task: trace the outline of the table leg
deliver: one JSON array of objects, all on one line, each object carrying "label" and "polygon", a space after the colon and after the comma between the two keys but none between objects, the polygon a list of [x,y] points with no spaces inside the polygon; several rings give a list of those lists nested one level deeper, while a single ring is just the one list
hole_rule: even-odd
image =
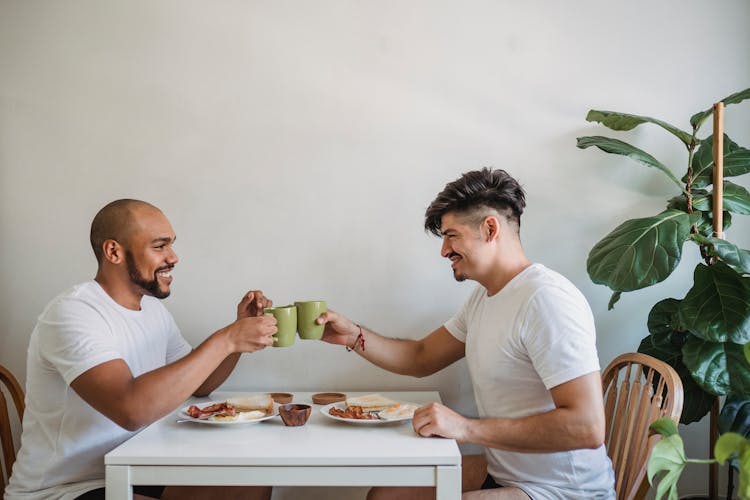
[{"label": "table leg", "polygon": [[436,466],[436,500],[459,500],[461,497],[461,465],[456,466]]},{"label": "table leg", "polygon": [[107,465],[105,475],[105,496],[106,500],[133,500],[133,492],[130,480],[130,467],[126,466],[113,466]]}]

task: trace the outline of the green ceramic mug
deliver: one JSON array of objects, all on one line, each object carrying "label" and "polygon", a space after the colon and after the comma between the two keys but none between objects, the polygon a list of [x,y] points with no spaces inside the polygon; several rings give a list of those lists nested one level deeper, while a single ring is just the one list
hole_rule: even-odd
[{"label": "green ceramic mug", "polygon": [[277,325],[278,331],[274,336],[274,340],[273,347],[287,347],[293,345],[295,339],[297,327],[297,307],[290,305],[286,306],[267,308],[264,309],[264,315],[274,316],[277,320]]},{"label": "green ceramic mug", "polygon": [[301,301],[295,303],[297,311],[297,328],[300,338],[305,339],[310,339],[319,340],[323,335],[324,329],[324,325],[320,325],[316,323],[317,318],[323,313],[327,311],[326,301]]}]

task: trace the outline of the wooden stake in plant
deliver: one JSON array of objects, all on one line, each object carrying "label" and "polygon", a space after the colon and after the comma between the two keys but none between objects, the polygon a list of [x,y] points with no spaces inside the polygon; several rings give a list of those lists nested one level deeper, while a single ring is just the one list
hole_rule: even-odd
[{"label": "wooden stake in plant", "polygon": [[713,228],[715,237],[723,239],[723,165],[724,161],[723,156],[724,149],[723,142],[724,133],[723,126],[724,102],[719,102],[714,104],[714,129],[713,156],[714,160],[713,179]]},{"label": "wooden stake in plant", "polygon": [[[723,239],[723,159],[724,148],[723,144],[724,130],[723,124],[724,102],[714,103],[713,124],[713,158],[714,162],[713,175],[713,202],[712,206],[713,226],[713,234],[715,238]],[[718,439],[718,424],[719,410],[717,397],[714,401],[710,414],[710,423],[709,438],[710,450],[714,450]],[[718,499],[718,462],[709,464],[709,497],[713,500]]]}]

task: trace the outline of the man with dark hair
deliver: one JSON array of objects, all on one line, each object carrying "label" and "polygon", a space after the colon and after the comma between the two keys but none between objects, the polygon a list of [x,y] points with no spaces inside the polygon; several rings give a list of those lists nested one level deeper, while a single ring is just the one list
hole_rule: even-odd
[{"label": "man with dark hair", "polygon": [[[565,277],[525,258],[520,239],[520,218],[526,204],[522,187],[505,170],[475,170],[448,184],[426,210],[425,229],[443,238],[441,255],[450,259],[455,280],[473,279],[479,284],[461,309],[441,327],[419,341],[383,337],[330,310],[317,320],[326,325],[323,341],[346,346],[373,363],[392,372],[420,377],[430,375],[466,356],[480,418],[467,418],[436,402],[419,409],[414,414],[413,427],[420,436],[440,436],[485,446],[486,461],[476,456],[463,457],[463,499],[614,499],[613,469],[603,446],[605,423],[593,315],[583,295]],[[408,499],[435,498],[433,488],[373,488],[367,499]]]},{"label": "man with dark hair", "polygon": [[[263,308],[273,304],[258,290],[248,292],[237,305],[237,320],[213,333],[194,350],[181,335],[174,320],[159,299],[169,296],[173,270],[178,260],[173,248],[176,236],[168,220],[159,209],[143,201],[125,199],[112,202],[101,209],[92,222],[90,240],[99,265],[95,279],[72,287],[49,303],[40,316],[30,339],[27,362],[26,403],[20,448],[5,495],[5,500],[58,499],[104,499],[104,455],[134,434],[139,429],[172,412],[191,395],[207,396],[228,377],[243,352],[254,352],[273,344],[272,335],[277,332],[275,317],[263,316]],[[162,498],[270,498],[270,487],[220,491],[168,487]],[[160,498],[161,488],[136,488],[136,498]]]}]

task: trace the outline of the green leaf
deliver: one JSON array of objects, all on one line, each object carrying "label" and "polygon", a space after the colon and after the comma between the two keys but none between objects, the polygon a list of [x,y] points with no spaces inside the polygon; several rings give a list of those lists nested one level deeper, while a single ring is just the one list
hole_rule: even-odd
[{"label": "green leaf", "polygon": [[[668,298],[660,301],[654,305],[649,313],[647,323],[648,329],[654,336],[654,342],[657,339],[663,339],[668,335],[682,333],[685,329],[679,323],[679,308],[681,301],[673,298]],[[674,344],[678,352],[684,344],[684,332],[680,340],[676,342],[670,340],[670,343]]]},{"label": "green leaf", "polygon": [[604,284],[614,291],[630,291],[647,287],[664,280],[671,274],[681,259],[683,242],[688,238],[692,222],[699,220],[700,214],[696,213],[692,217],[682,211],[669,209],[653,217],[629,220],[620,225],[591,249],[587,261],[587,270],[593,283]]},{"label": "green leaf", "polygon": [[716,396],[702,389],[700,385],[693,379],[691,374],[681,361],[681,369],[677,371],[683,383],[683,395],[684,401],[683,406],[683,410],[680,417],[680,423],[685,425],[700,421],[704,417],[709,413],[714,403]]},{"label": "green leaf", "polygon": [[750,400],[747,396],[734,394],[727,395],[727,397],[717,420],[717,427],[720,433],[733,432],[746,437],[750,434]]},{"label": "green leaf", "polygon": [[728,181],[724,181],[723,202],[723,209],[732,212],[745,215],[750,214],[750,193],[743,187]]},{"label": "green leaf", "polygon": [[630,158],[637,162],[649,167],[655,168],[661,171],[671,180],[676,184],[681,191],[684,191],[684,186],[674,175],[669,168],[661,163],[648,153],[625,142],[619,140],[601,136],[577,137],[577,147],[583,149],[594,146],[608,153],[622,155]]},{"label": "green leaf", "polygon": [[680,323],[696,336],[702,339],[714,342],[732,342],[738,344],[744,344],[750,341],[750,278],[744,278],[721,260],[710,266],[699,264],[694,270],[694,284],[681,303],[679,309]]},{"label": "green leaf", "polygon": [[716,397],[703,390],[693,378],[691,372],[684,364],[682,360],[682,348],[690,335],[686,333],[677,331],[673,328],[679,328],[674,318],[679,301],[672,299],[666,299],[656,304],[649,315],[649,329],[652,333],[641,341],[638,352],[650,355],[667,363],[675,369],[682,381],[684,401],[680,423],[687,424],[701,420],[710,410]]},{"label": "green leaf", "polygon": [[685,467],[687,460],[685,455],[683,442],[679,434],[675,434],[668,437],[663,438],[655,445],[649,458],[647,469],[647,474],[649,482],[652,486],[657,475],[664,474],[659,482],[656,493],[656,500],[662,499],[666,495],[671,500],[677,500],[677,483],[680,475]]},{"label": "green leaf", "polygon": [[[699,146],[694,155],[692,161],[693,179],[692,188],[703,188],[713,183],[713,168],[714,164],[713,149],[713,144],[714,140],[713,136],[710,136],[700,142]],[[724,153],[723,177],[730,177],[739,176],[750,172],[750,150],[741,147],[734,142],[725,134],[723,143]],[[687,182],[687,173],[682,179],[683,184]]]},{"label": "green leaf", "polygon": [[653,422],[650,426],[651,430],[665,437],[668,437],[673,435],[678,434],[678,428],[676,423],[671,419],[667,417],[661,417]]},{"label": "green leaf", "polygon": [[[708,192],[702,189],[697,189],[693,191],[693,213],[700,213],[699,228],[700,233],[707,236],[713,235],[713,224],[712,201]],[[667,209],[674,209],[689,213],[687,206],[687,200],[685,194],[680,194],[668,200]],[[732,220],[731,213],[723,210],[723,231],[725,232],[731,226]]]},{"label": "green leaf", "polygon": [[729,144],[729,153],[724,155],[723,177],[736,177],[750,172],[750,149],[744,148],[735,144],[729,137],[725,135],[725,152],[727,141]]},{"label": "green leaf", "polygon": [[746,438],[738,433],[729,432],[728,433],[722,434],[717,441],[714,448],[714,457],[716,458],[720,465],[724,465],[729,457],[735,454],[739,456],[748,444]]},{"label": "green leaf", "polygon": [[745,357],[748,363],[750,364],[750,343],[746,343],[743,347],[743,351],[745,355]]},{"label": "green leaf", "polygon": [[613,130],[622,131],[632,130],[639,125],[645,123],[652,123],[661,127],[677,137],[682,142],[687,146],[691,143],[692,135],[666,122],[654,118],[610,111],[590,110],[585,119],[590,122],[597,122]]},{"label": "green leaf", "polygon": [[[707,193],[703,190],[696,190],[699,194],[693,198],[693,214],[699,214],[698,229],[701,235],[709,236],[713,236],[713,214],[709,207],[706,211],[697,208],[695,204],[697,199],[700,207],[706,208],[710,206]],[[679,195],[668,200],[667,208],[678,210],[688,213],[686,195]],[[732,223],[732,217],[730,212],[723,211],[723,232],[730,228]],[[692,239],[694,235],[691,233],[690,238]]]},{"label": "green leaf", "polygon": [[750,498],[750,451],[746,445],[739,457],[739,477],[738,494],[741,498],[746,499]]},{"label": "green leaf", "polygon": [[725,106],[739,103],[746,99],[750,98],[750,87],[741,91],[739,91],[728,96],[721,100],[721,102],[724,102]]},{"label": "green leaf", "polygon": [[[726,97],[718,102],[724,102],[725,106],[739,103],[746,99],[750,98],[750,88],[743,90]],[[713,106],[706,110],[698,113],[697,113],[691,117],[690,122],[694,128],[698,128],[707,117],[713,114]]]},{"label": "green leaf", "polygon": [[[745,396],[733,394],[729,394],[726,399],[717,420],[717,429],[720,434],[731,432],[741,435],[747,438],[750,431],[750,400]],[[735,469],[739,469],[739,456],[730,460],[730,466]]]},{"label": "green leaf", "polygon": [[[727,211],[746,215],[750,214],[750,193],[743,187],[735,184],[728,181],[724,181],[723,186],[724,186],[722,207],[723,211]],[[707,212],[712,212],[713,208],[713,193],[702,193],[693,197],[693,208],[700,211]]]},{"label": "green leaf", "polygon": [[[701,219],[699,223],[699,233],[708,237],[713,237],[713,214],[710,210],[706,212],[701,212]],[[724,211],[723,214],[723,232],[725,232],[732,226],[732,213]]]},{"label": "green leaf", "polygon": [[738,273],[746,274],[750,274],[750,251],[743,249],[741,249],[735,245],[725,240],[712,238],[713,247],[717,255],[728,265]]},{"label": "green leaf", "polygon": [[683,357],[683,362],[691,372],[692,377],[702,389],[714,395],[721,396],[731,393],[742,394],[750,394],[750,367],[744,355],[743,346],[729,342],[711,342],[690,335],[682,349]]},{"label": "green leaf", "polygon": [[712,256],[717,256],[736,272],[740,274],[750,274],[750,251],[742,249],[726,240],[695,234],[691,234],[690,238],[702,245],[707,246],[708,254]]}]

